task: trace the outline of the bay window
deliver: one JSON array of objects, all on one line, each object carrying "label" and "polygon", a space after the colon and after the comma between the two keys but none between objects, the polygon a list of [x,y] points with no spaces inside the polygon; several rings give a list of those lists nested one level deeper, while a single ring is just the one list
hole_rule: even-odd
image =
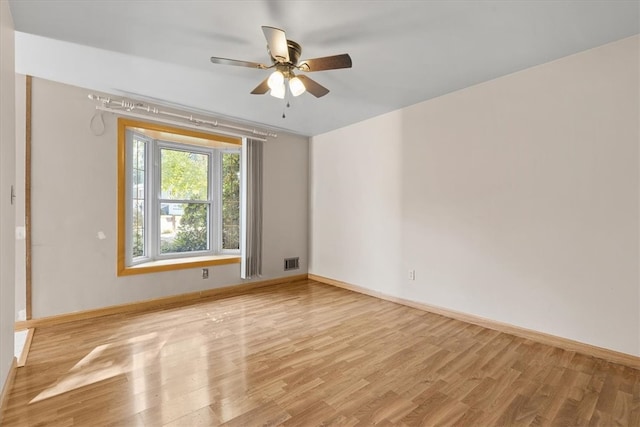
[{"label": "bay window", "polygon": [[119,118],[118,274],[123,275],[199,266],[240,262],[240,187],[241,139],[192,131]]}]

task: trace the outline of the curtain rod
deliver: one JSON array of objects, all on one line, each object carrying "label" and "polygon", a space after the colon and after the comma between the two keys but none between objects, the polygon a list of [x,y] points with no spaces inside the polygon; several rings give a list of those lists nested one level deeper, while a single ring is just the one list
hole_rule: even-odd
[{"label": "curtain rod", "polygon": [[[135,102],[122,99],[118,100],[89,93],[88,98],[92,100],[100,102],[95,108],[99,110],[146,119],[150,119],[165,122],[165,123],[188,127],[201,130],[203,126],[207,126],[218,129],[223,128],[251,135],[255,138],[264,140],[268,137],[277,138],[277,134],[271,131],[252,128],[247,128],[229,124],[221,123],[216,120],[212,121],[207,119],[197,118],[192,115],[184,115],[162,110],[157,107],[140,102]],[[142,114],[134,112],[136,110],[141,111],[148,114]],[[183,119],[185,122],[178,121]]]}]

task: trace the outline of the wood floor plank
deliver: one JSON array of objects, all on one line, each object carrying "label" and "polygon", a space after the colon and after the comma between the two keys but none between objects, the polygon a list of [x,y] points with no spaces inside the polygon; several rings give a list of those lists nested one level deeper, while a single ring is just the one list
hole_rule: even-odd
[{"label": "wood floor plank", "polygon": [[[190,413],[169,423],[165,424],[165,427],[183,427],[187,426],[192,427],[206,427],[220,424],[220,420],[212,410],[210,406],[206,406],[196,411]],[[137,425],[132,422],[138,422],[138,420],[134,420],[131,422],[128,420],[124,420],[119,426],[133,426]],[[144,422],[143,424],[138,424],[141,426],[145,426]]]},{"label": "wood floor plank", "polygon": [[630,420],[629,425],[640,425],[640,378],[636,378],[633,386],[632,393],[632,398],[630,414]]},{"label": "wood floor plank", "polygon": [[119,314],[37,329],[26,366],[18,370],[1,421],[3,426],[153,426],[272,425],[517,426],[640,425],[640,370],[356,293],[311,281],[301,281],[200,300],[190,305],[177,304],[142,313]]}]

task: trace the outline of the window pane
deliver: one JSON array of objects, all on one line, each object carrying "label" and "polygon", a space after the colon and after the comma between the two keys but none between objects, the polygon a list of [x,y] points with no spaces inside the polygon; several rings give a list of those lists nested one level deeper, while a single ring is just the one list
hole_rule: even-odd
[{"label": "window pane", "polygon": [[198,153],[168,149],[161,149],[161,183],[162,199],[183,200],[208,200],[208,175],[209,155]]},{"label": "window pane", "polygon": [[131,244],[132,258],[140,257],[145,255],[145,240],[144,201],[145,193],[144,189],[145,161],[146,146],[145,142],[134,138],[132,146],[132,168],[131,175],[132,223]]},{"label": "window pane", "polygon": [[144,224],[144,200],[133,200],[132,221],[132,257],[134,258],[139,257],[144,255],[144,242],[145,238],[144,231],[145,231]]},{"label": "window pane", "polygon": [[240,209],[240,182],[239,178],[240,172],[240,157],[239,153],[223,153],[222,158],[222,217],[223,229],[222,231],[223,249],[239,249]]},{"label": "window pane", "polygon": [[209,203],[190,203],[186,204],[176,203],[161,203],[160,212],[160,227],[161,245],[160,252],[163,254],[185,252],[203,251],[209,249],[208,226],[208,221]]}]

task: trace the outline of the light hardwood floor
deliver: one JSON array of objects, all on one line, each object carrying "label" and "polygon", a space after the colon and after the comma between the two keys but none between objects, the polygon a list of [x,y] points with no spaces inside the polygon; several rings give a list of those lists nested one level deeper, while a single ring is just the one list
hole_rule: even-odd
[{"label": "light hardwood floor", "polygon": [[467,425],[471,426],[604,425],[640,426],[640,370],[612,363],[312,281],[303,281],[254,290],[244,294],[136,314],[124,314],[36,329],[26,367],[18,369],[3,420],[3,426],[97,426],[302,425]]}]

